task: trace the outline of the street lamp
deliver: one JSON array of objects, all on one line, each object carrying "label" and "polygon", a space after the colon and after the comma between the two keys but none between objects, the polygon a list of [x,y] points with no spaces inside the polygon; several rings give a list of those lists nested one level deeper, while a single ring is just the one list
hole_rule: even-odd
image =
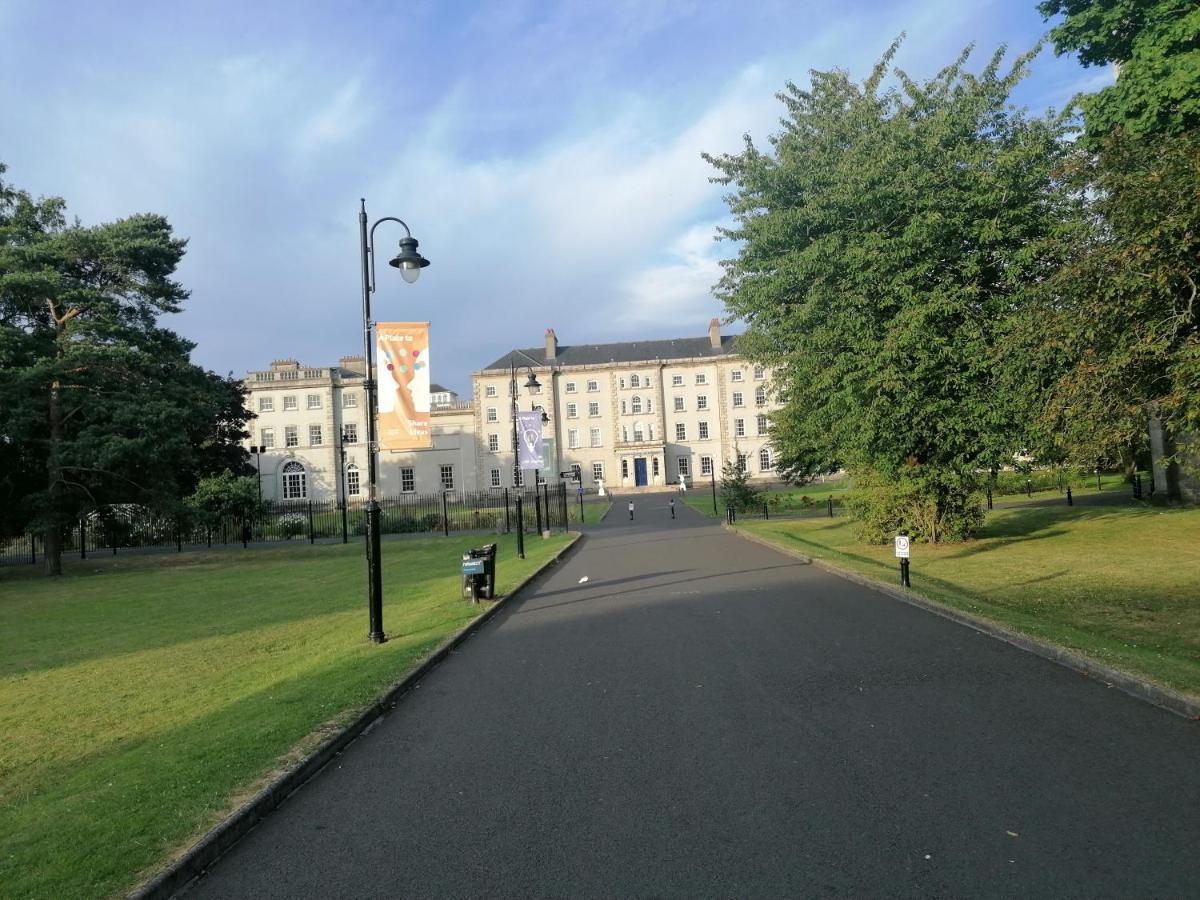
[{"label": "street lamp", "polygon": [[[514,456],[513,466],[514,478],[514,488],[516,488],[517,474],[520,470],[519,457],[519,447],[517,417],[518,408],[517,399],[516,365],[510,353],[510,383],[509,387],[512,425],[512,445]],[[517,554],[520,559],[525,559],[523,531],[522,502],[521,492],[517,489],[516,493],[517,529]],[[535,389],[541,387],[530,365],[521,366],[530,373],[525,385],[526,389]],[[535,506],[536,502],[536,475],[535,477]]]},{"label": "street lamp", "polygon": [[377,220],[368,228],[368,219],[363,198],[359,214],[362,272],[362,315],[366,371],[365,380],[367,411],[366,420],[367,433],[368,485],[366,508],[366,544],[368,575],[369,637],[373,643],[385,642],[382,617],[382,596],[380,526],[380,508],[377,498],[376,384],[374,378],[373,352],[374,348],[373,324],[370,313],[370,295],[376,290],[373,237],[375,228],[385,221],[396,222],[404,228],[406,235],[399,242],[399,252],[388,264],[398,269],[406,283],[413,283],[419,278],[420,270],[431,263],[417,252],[418,243],[405,223],[396,217],[384,217]]}]

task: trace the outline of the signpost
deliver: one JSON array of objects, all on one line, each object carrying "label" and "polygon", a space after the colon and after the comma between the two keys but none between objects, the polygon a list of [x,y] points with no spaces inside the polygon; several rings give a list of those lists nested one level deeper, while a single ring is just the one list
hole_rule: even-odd
[{"label": "signpost", "polygon": [[577,490],[579,500],[580,516],[581,523],[584,523],[584,498],[585,490],[582,484],[582,470],[578,467],[574,467],[568,471],[560,471],[560,478],[566,481],[573,481],[578,482],[579,486]]},{"label": "signpost", "polygon": [[906,587],[911,587],[909,576],[910,539],[906,532],[903,532],[894,538],[894,547],[895,555],[900,561],[901,586]]}]

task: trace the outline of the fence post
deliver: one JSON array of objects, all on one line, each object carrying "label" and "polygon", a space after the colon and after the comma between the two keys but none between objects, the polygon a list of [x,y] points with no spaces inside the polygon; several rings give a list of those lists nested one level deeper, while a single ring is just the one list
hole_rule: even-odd
[{"label": "fence post", "polygon": [[1069,484],[1066,489],[1066,497],[1068,506],[1073,506],[1073,501],[1072,492]]},{"label": "fence post", "polygon": [[79,522],[80,542],[80,560],[86,559],[86,532],[85,528],[86,524],[86,518],[82,515]]},{"label": "fence post", "polygon": [[315,544],[315,539],[313,515],[312,501],[310,499],[307,504],[309,534],[310,540],[310,545]]},{"label": "fence post", "polygon": [[828,517],[834,517],[832,496],[827,498],[827,503]]},{"label": "fence post", "polygon": [[769,507],[768,503],[764,500],[764,518],[769,520]]},{"label": "fence post", "polygon": [[344,545],[348,543],[348,517],[347,504],[344,500],[341,506],[341,515],[342,523],[343,541]]},{"label": "fence post", "polygon": [[506,486],[504,489],[505,515],[505,532],[506,534],[511,532],[510,512],[510,503],[509,490]]},{"label": "fence post", "polygon": [[449,537],[448,507],[447,492],[443,489],[442,494],[443,528],[444,536]]},{"label": "fence post", "polygon": [[563,530],[565,534],[569,531],[569,513],[566,489],[566,482],[560,482],[559,490],[563,520]]},{"label": "fence post", "polygon": [[520,492],[516,492],[515,497],[516,528],[517,540],[517,555],[519,559],[525,559],[524,544],[524,526],[523,519],[522,498]]}]

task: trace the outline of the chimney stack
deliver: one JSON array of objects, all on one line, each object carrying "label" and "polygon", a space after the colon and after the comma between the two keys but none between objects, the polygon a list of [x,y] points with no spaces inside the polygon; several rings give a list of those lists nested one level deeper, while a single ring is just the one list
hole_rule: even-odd
[{"label": "chimney stack", "polygon": [[720,321],[716,318],[712,318],[708,329],[711,347],[714,349],[721,349]]},{"label": "chimney stack", "polygon": [[548,362],[556,359],[557,353],[557,340],[555,332],[553,328],[547,328],[545,336],[545,357]]}]

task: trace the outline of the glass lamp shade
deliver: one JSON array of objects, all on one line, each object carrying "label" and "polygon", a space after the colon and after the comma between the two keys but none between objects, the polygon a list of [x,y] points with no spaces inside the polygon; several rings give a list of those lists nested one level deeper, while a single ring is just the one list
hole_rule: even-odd
[{"label": "glass lamp shade", "polygon": [[400,273],[404,281],[408,283],[414,283],[418,280],[421,269],[420,265],[410,261],[404,261],[399,268]]}]

